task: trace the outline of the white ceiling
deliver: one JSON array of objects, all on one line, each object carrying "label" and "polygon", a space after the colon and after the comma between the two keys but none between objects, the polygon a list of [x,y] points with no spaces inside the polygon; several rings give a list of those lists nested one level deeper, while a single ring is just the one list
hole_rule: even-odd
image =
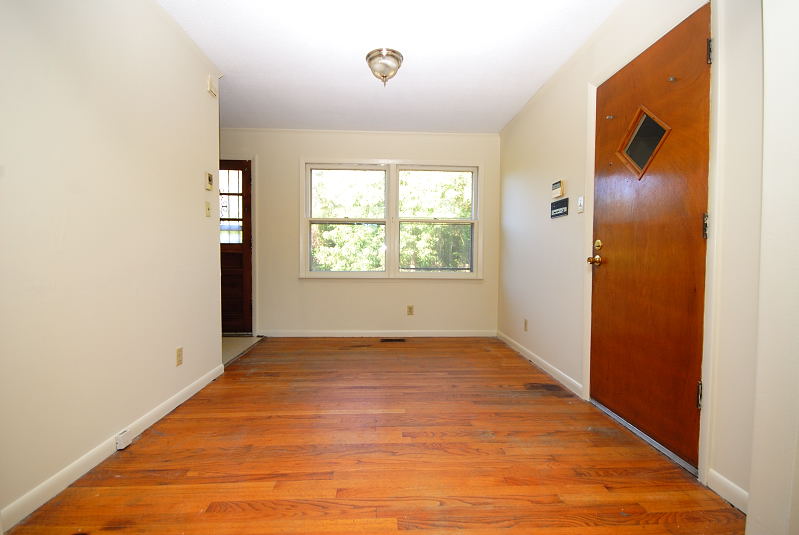
[{"label": "white ceiling", "polygon": [[[468,0],[408,0],[390,3],[358,0],[295,1],[231,0],[158,0],[225,75],[220,82],[222,127],[439,132],[498,132],[522,107],[538,88],[566,61],[621,1],[617,0],[496,0],[479,2]],[[368,51],[381,47],[395,48],[405,56],[403,66],[385,88],[370,72],[364,59]]]}]

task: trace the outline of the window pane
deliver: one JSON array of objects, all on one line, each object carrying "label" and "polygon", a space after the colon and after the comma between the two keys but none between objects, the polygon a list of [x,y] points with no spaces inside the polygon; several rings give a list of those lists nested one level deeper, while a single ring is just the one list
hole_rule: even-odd
[{"label": "window pane", "polygon": [[242,171],[238,170],[220,170],[219,179],[219,183],[220,193],[242,193]]},{"label": "window pane", "polygon": [[468,272],[472,270],[472,252],[473,224],[419,223],[400,223],[400,271],[463,271]]},{"label": "window pane", "polygon": [[220,195],[220,213],[219,217],[224,218],[241,218],[243,210],[242,209],[243,197],[239,195],[224,195]]},{"label": "window pane", "polygon": [[666,132],[664,128],[653,119],[646,114],[644,114],[639,122],[637,130],[625,150],[626,153],[641,170],[643,170]]},{"label": "window pane", "polygon": [[399,170],[399,207],[400,217],[417,218],[433,218],[472,219],[472,188],[473,175],[472,171]]},{"label": "window pane", "polygon": [[328,170],[312,169],[311,174],[311,217],[318,218],[385,218],[385,172],[380,170]]},{"label": "window pane", "polygon": [[228,220],[226,221],[220,221],[220,243],[243,243],[243,220]]},{"label": "window pane", "polygon": [[229,173],[229,193],[242,193],[242,171],[238,170],[230,170]]},{"label": "window pane", "polygon": [[310,225],[311,257],[311,271],[332,271],[336,272],[357,271],[385,271],[385,225],[381,224],[348,223],[340,224],[319,223]]}]

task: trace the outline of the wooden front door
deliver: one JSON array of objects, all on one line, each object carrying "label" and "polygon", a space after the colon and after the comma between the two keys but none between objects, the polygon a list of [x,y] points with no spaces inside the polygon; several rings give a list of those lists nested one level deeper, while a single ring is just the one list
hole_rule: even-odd
[{"label": "wooden front door", "polygon": [[706,243],[703,229],[707,202],[707,179],[709,155],[709,84],[708,43],[710,27],[710,6],[705,5],[599,87],[597,93],[594,241],[591,261],[598,256],[602,263],[594,263],[591,338],[591,397],[695,467],[698,459],[699,415],[697,393],[701,371]]},{"label": "wooden front door", "polygon": [[220,206],[221,312],[223,333],[252,333],[252,278],[251,255],[252,248],[250,199],[251,179],[251,162],[242,160],[221,160],[219,178]]}]

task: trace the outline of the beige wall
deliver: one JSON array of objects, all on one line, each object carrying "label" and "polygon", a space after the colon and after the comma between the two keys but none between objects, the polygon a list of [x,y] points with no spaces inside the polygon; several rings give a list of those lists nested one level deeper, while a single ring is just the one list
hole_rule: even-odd
[{"label": "beige wall", "polygon": [[757,324],[760,236],[760,216],[762,161],[762,32],[760,3],[749,0],[725,0],[713,3],[713,31],[715,58],[712,72],[711,163],[710,191],[711,237],[708,247],[708,272],[705,371],[705,416],[706,440],[702,445],[708,484],[745,511],[748,497],[751,449]]},{"label": "beige wall", "polygon": [[[627,0],[551,80],[537,93],[501,133],[502,199],[502,238],[498,328],[502,337],[521,349],[568,386],[586,396],[588,389],[590,302],[590,269],[584,261],[591,249],[595,88],[704,3],[700,0],[662,1]],[[760,159],[760,76],[759,5],[745,0],[727,0],[714,4],[713,21],[717,53],[713,68],[712,119],[711,221],[704,377],[709,395],[703,414],[703,439],[700,449],[700,476],[725,497],[745,509],[748,489],[756,318],[759,237]],[[551,181],[565,179],[572,212],[567,218],[551,220],[548,215]],[[573,209],[578,195],[586,195],[586,213],[577,215]],[[528,332],[523,331],[523,318],[530,320]]]},{"label": "beige wall", "polygon": [[[204,202],[216,197],[203,189],[204,172],[218,167],[218,102],[206,92],[206,77],[216,69],[154,2],[118,0],[13,0],[0,3],[0,60],[4,77],[0,100],[0,225],[4,252],[0,270],[0,506],[6,529],[111,450],[115,433],[152,411],[220,365],[219,284],[217,220],[204,217]],[[175,367],[175,348],[185,347],[185,365]]]},{"label": "beige wall", "polygon": [[764,62],[763,206],[759,320],[759,341],[757,349],[756,399],[752,466],[751,499],[746,534],[751,535],[794,535],[799,532],[799,397],[796,393],[799,380],[799,282],[795,269],[799,263],[799,218],[796,207],[799,202],[799,153],[796,149],[796,125],[799,120],[799,107],[796,100],[796,88],[799,83],[799,45],[795,25],[799,17],[799,4],[792,0],[763,0]]},{"label": "beige wall", "polygon": [[[293,336],[318,335],[465,334],[494,334],[496,330],[498,251],[499,138],[496,134],[468,135],[360,132],[326,132],[223,129],[221,135],[221,151],[224,158],[254,159],[254,293],[255,329],[259,334]],[[480,214],[484,239],[483,280],[313,279],[299,279],[299,249],[301,161],[323,163],[368,161],[377,159],[458,165],[479,165],[481,190]],[[415,316],[404,315],[407,303],[415,306]]]}]

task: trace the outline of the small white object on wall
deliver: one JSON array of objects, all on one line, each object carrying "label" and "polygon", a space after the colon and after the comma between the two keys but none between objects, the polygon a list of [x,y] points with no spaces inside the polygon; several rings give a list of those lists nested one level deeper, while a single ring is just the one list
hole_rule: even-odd
[{"label": "small white object on wall", "polygon": [[132,442],[133,434],[128,431],[130,430],[126,429],[116,435],[115,440],[115,446],[117,450],[121,450],[127,448]]},{"label": "small white object on wall", "polygon": [[564,195],[564,184],[562,180],[557,181],[552,183],[552,193],[551,197],[556,198],[560,197]]}]

